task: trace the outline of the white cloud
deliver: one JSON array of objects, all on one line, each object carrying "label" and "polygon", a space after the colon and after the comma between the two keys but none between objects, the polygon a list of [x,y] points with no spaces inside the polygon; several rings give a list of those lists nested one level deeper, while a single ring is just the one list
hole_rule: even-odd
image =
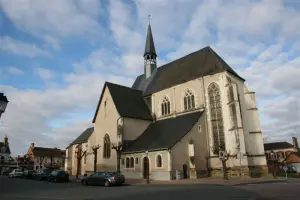
[{"label": "white cloud", "polygon": [[18,68],[13,66],[8,66],[10,67],[4,67],[0,69],[0,73],[4,75],[13,75],[17,76],[22,75],[24,74],[24,70],[23,72],[22,70]]},{"label": "white cloud", "polygon": [[36,46],[37,45],[27,43],[20,41],[8,36],[1,36],[0,39],[1,47],[0,45],[0,50],[6,52],[17,55],[32,58],[39,56],[50,56],[50,53],[47,51],[43,50]]},{"label": "white cloud", "polygon": [[53,79],[54,77],[55,79],[56,73],[51,70],[44,68],[39,68],[41,67],[37,68],[36,67],[35,72],[42,80],[47,81],[49,81]]},{"label": "white cloud", "polygon": [[68,40],[63,42],[70,40],[69,36],[77,36],[92,37],[99,36],[101,31],[101,27],[97,20],[101,13],[101,1],[97,0],[84,0],[86,1],[78,0],[51,0],[50,4],[48,0],[41,0],[37,1],[33,0],[0,0],[0,5],[6,15],[18,29],[25,31],[46,40],[48,39],[43,36],[46,35],[57,38],[63,37]]}]

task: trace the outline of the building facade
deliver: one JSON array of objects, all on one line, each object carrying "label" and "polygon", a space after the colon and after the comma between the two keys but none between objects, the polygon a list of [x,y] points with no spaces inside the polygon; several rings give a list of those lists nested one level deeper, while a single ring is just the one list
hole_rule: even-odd
[{"label": "building facade", "polygon": [[8,138],[9,137],[5,136],[3,142],[0,142],[0,164],[2,164],[7,163],[10,159],[11,161],[11,153],[9,145]]},{"label": "building facade", "polygon": [[35,143],[32,143],[29,148],[26,155],[25,156],[28,161],[33,162],[33,169],[36,170],[40,168],[47,168],[64,169],[65,159],[66,154],[65,150],[62,150],[55,148],[35,147]]},{"label": "building facade", "polygon": [[[246,87],[245,80],[241,77],[210,47],[206,47],[160,67],[155,66],[157,56],[150,24],[149,23],[144,54],[144,74],[137,77],[132,87],[128,87],[107,82],[104,85],[93,120],[94,128],[93,134],[88,138],[88,146],[101,145],[97,158],[97,170],[115,171],[117,167],[117,155],[116,146],[122,147],[121,164],[121,171],[129,178],[144,178],[148,176],[155,180],[170,180],[175,178],[176,173],[180,173],[181,177],[188,178],[194,178],[211,175],[216,176],[221,175],[222,165],[217,152],[223,149],[230,156],[226,166],[230,168],[229,175],[234,176],[242,169],[245,175],[262,174],[267,172],[266,161],[258,110],[256,104],[255,93]],[[243,156],[237,158],[238,154]]]}]

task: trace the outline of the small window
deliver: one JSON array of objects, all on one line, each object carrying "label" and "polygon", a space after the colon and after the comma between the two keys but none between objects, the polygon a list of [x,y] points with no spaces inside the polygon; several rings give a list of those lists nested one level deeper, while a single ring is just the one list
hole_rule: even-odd
[{"label": "small window", "polygon": [[129,168],[129,158],[127,156],[126,161],[126,168]]},{"label": "small window", "polygon": [[157,155],[156,160],[156,167],[162,167],[162,159],[161,155]]},{"label": "small window", "polygon": [[202,129],[201,125],[198,125],[198,130],[201,134],[202,131]]},{"label": "small window", "polygon": [[139,160],[136,156],[135,161],[136,166],[138,163],[139,165]]},{"label": "small window", "polygon": [[121,160],[121,165],[124,165],[124,161],[125,162],[123,157]]}]

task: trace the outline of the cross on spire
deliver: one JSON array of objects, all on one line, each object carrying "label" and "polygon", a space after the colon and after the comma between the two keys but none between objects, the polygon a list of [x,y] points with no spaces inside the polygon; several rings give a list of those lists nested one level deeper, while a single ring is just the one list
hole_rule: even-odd
[{"label": "cross on spire", "polygon": [[152,15],[148,14],[148,19],[150,25],[151,16]]}]

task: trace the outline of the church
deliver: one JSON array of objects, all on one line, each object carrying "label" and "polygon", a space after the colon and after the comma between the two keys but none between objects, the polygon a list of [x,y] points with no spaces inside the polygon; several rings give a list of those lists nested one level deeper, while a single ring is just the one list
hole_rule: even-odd
[{"label": "church", "polygon": [[[105,82],[93,119],[94,126],[93,131],[88,138],[85,147],[89,153],[94,145],[100,145],[97,156],[97,171],[116,171],[119,162],[121,172],[128,178],[144,178],[148,176],[153,180],[173,180],[178,174],[182,178],[195,178],[222,175],[222,165],[217,150],[224,150],[228,157],[227,164],[229,176],[237,176],[241,171],[246,176],[262,175],[267,172],[262,133],[260,125],[258,110],[256,104],[255,93],[246,87],[245,80],[238,74],[209,46],[205,47],[162,66],[158,67],[156,61],[157,57],[154,40],[150,23],[147,32],[145,50],[143,55],[144,59],[144,73],[138,76],[131,87]],[[93,159],[92,154],[86,163],[86,172],[93,169]],[[117,145],[122,145],[121,159],[117,159],[117,153],[114,149]]]}]

